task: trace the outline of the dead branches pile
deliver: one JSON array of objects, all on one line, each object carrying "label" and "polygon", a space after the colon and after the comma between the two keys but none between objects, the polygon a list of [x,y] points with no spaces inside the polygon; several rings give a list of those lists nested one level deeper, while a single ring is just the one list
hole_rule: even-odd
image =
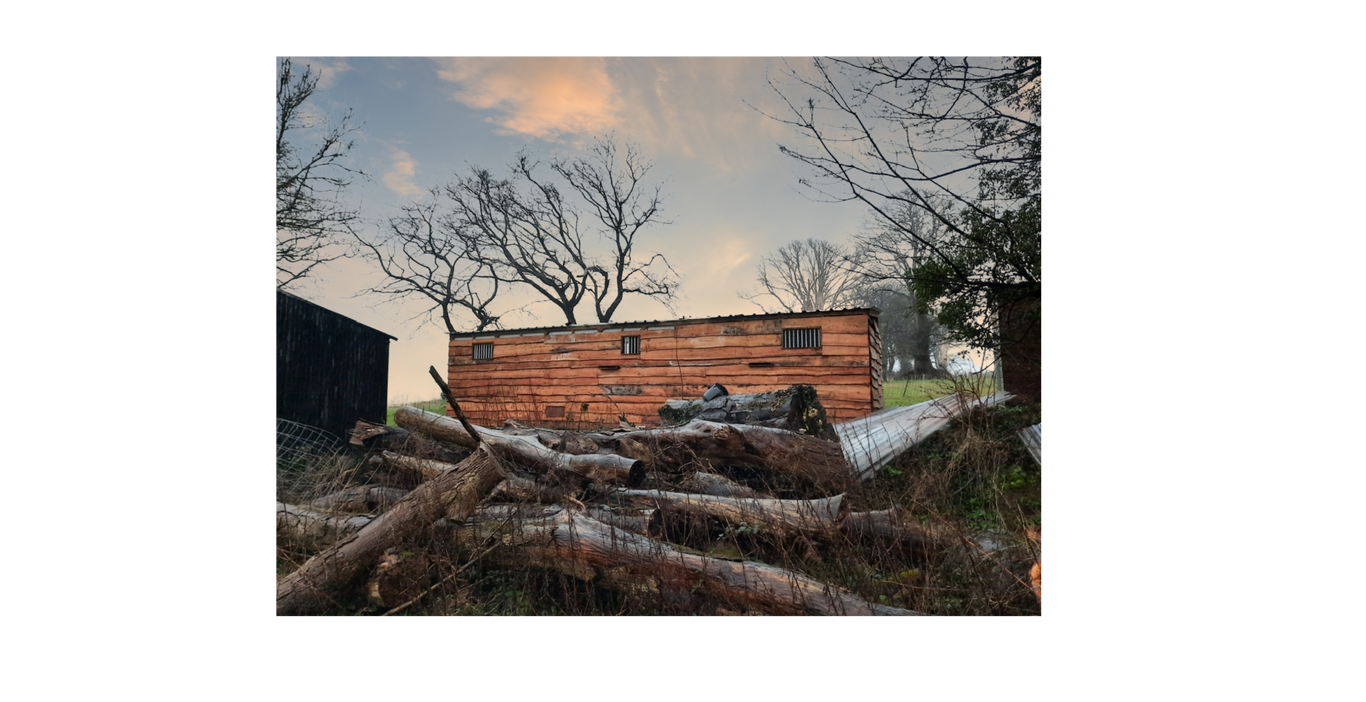
[{"label": "dead branches pile", "polygon": [[[436,542],[500,568],[544,568],[633,598],[667,603],[694,611],[730,613],[906,615],[914,612],[870,602],[853,593],[779,565],[707,551],[713,537],[722,532],[753,534],[804,553],[818,550],[834,536],[870,538],[922,550],[931,539],[890,513],[849,513],[842,493],[856,481],[837,443],[783,429],[697,420],[678,427],[607,432],[575,432],[511,426],[498,430],[473,425],[407,406],[394,414],[398,428],[359,422],[350,443],[368,452],[366,484],[318,497],[303,505],[277,503],[277,525],[282,536],[327,546],[277,583],[277,614],[336,612],[340,604],[367,594],[371,603],[393,609],[424,593],[422,545]],[[406,562],[416,574],[404,587],[393,587]]]}]

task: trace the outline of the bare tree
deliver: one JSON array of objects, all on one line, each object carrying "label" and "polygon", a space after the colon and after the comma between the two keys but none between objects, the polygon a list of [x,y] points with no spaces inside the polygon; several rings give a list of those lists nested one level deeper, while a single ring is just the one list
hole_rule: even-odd
[{"label": "bare tree", "polygon": [[588,278],[591,265],[584,251],[578,213],[566,205],[558,188],[552,183],[538,179],[535,173],[537,164],[524,153],[512,164],[513,180],[498,180],[486,169],[473,167],[469,176],[459,177],[443,189],[453,208],[453,216],[458,225],[454,228],[463,239],[465,250],[500,282],[528,287],[559,309],[569,324],[576,323],[575,308],[589,291]]},{"label": "bare tree", "polygon": [[654,165],[642,156],[637,145],[627,142],[624,152],[620,152],[611,137],[605,140],[598,140],[587,156],[571,160],[558,160],[551,166],[580,196],[601,226],[600,235],[611,247],[606,265],[595,263],[589,266],[587,280],[599,322],[609,322],[626,294],[634,294],[654,298],[672,312],[678,286],[676,273],[662,254],[653,254],[643,263],[637,263],[635,256],[636,240],[642,229],[651,224],[668,224],[659,219],[662,206],[660,185],[648,186],[642,181]]},{"label": "bare tree", "polygon": [[[1022,57],[1003,59],[815,59],[809,72],[789,71],[790,85],[774,88],[787,110],[775,118],[795,128],[807,143],[796,148],[780,147],[782,152],[802,162],[816,177],[802,182],[832,202],[859,202],[883,223],[917,240],[923,249],[910,281],[918,310],[935,314],[955,338],[978,348],[995,348],[1000,340],[993,320],[1001,306],[1041,300],[1041,58]],[[936,223],[946,235],[939,240],[923,239],[905,225],[904,208],[919,210]]]},{"label": "bare tree", "polygon": [[[395,301],[416,299],[423,301],[424,309],[417,315],[429,322],[439,317],[448,333],[501,327],[502,314],[493,311],[492,306],[500,291],[501,281],[491,268],[470,250],[469,240],[452,217],[438,215],[438,191],[432,191],[430,201],[410,203],[402,207],[402,215],[390,219],[379,236],[368,238],[358,233],[354,236],[363,255],[376,263],[385,276],[384,282],[363,292],[387,297]],[[473,325],[465,323],[466,317],[472,317]]]},{"label": "bare tree", "polygon": [[[932,353],[935,343],[944,337],[944,332],[935,318],[916,304],[916,291],[913,283],[918,273],[918,266],[927,260],[928,252],[927,242],[942,242],[948,235],[943,226],[921,209],[908,206],[894,208],[896,227],[875,217],[864,230],[854,235],[855,247],[864,254],[859,261],[847,260],[847,266],[860,276],[873,291],[885,290],[891,284],[893,294],[869,293],[879,299],[866,302],[883,310],[883,336],[885,343],[890,337],[889,326],[904,327],[903,337],[899,341],[896,356],[908,358],[910,367],[904,370],[919,375],[935,374]],[[930,196],[929,200],[939,207],[950,207],[942,196]]]},{"label": "bare tree", "polygon": [[[884,366],[884,377],[889,379],[894,377],[894,372],[906,373],[912,371],[911,362],[912,331],[910,320],[910,299],[903,287],[899,287],[894,283],[871,284],[864,290],[862,303],[866,306],[875,307],[882,310],[879,320],[879,329],[882,342],[882,359]],[[898,370],[898,359],[902,362]]]},{"label": "bare tree", "polygon": [[[317,92],[318,77],[307,64],[302,73],[296,73],[290,58],[282,58],[279,65],[277,91],[277,288],[283,289],[312,273],[315,267],[344,256],[342,234],[350,234],[359,212],[341,204],[340,198],[354,176],[368,177],[363,171],[348,165],[347,155],[355,142],[349,137],[360,128],[350,124],[350,110],[335,125],[307,114],[304,103]],[[314,140],[300,143],[295,138],[321,128]]]},{"label": "bare tree", "polygon": [[[849,250],[824,240],[812,238],[790,242],[770,255],[761,257],[758,262],[758,290],[754,292],[739,291],[739,295],[755,304],[765,311],[808,312],[841,308],[859,304],[864,280],[857,271],[862,265],[864,254],[861,249]],[[771,298],[767,307],[762,301],[766,298]]]},{"label": "bare tree", "polygon": [[[662,254],[651,254],[642,264],[636,248],[643,229],[652,224],[663,224],[660,188],[643,183],[653,164],[641,157],[638,147],[629,143],[621,152],[611,139],[599,140],[585,157],[555,161],[550,168],[587,207],[587,218],[566,199],[559,184],[537,173],[539,164],[524,152],[511,164],[512,178],[499,180],[486,169],[473,167],[469,176],[459,177],[444,189],[471,255],[503,282],[529,287],[560,310],[568,324],[577,323],[576,308],[588,296],[593,300],[597,322],[610,322],[626,295],[639,295],[655,299],[671,311],[678,289],[678,276]],[[596,222],[601,248],[585,243],[585,226],[581,222]]]}]

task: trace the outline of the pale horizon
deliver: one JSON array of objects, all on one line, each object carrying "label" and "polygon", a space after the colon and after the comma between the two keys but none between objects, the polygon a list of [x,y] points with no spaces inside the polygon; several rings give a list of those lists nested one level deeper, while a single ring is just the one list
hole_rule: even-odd
[{"label": "pale horizon", "polygon": [[[352,152],[354,164],[372,175],[371,181],[356,179],[347,196],[363,217],[362,232],[373,232],[405,202],[422,198],[474,164],[500,175],[520,150],[529,149],[541,160],[579,155],[592,140],[613,133],[619,142],[635,141],[655,164],[646,182],[663,184],[665,224],[645,229],[638,250],[664,253],[682,280],[674,311],[651,299],[627,296],[612,321],[643,321],[762,313],[758,306],[736,294],[755,287],[755,261],[793,240],[816,238],[847,245],[865,222],[865,210],[856,204],[819,202],[797,180],[810,175],[796,161],[778,152],[778,144],[797,145],[797,133],[759,111],[777,112],[774,93],[766,80],[781,80],[784,60],[761,58],[480,58],[291,58],[297,67],[310,64],[322,77],[311,108],[335,120],[349,107],[361,129]],[[376,269],[363,259],[336,260],[288,291],[398,338],[390,347],[389,402],[429,399],[438,395],[426,369],[445,365],[446,331],[413,317],[422,309],[412,304],[397,306],[358,293],[380,281]],[[506,328],[564,325],[560,311],[524,292],[508,298],[511,306],[532,303],[524,312],[506,317]],[[594,320],[589,302],[575,310],[580,321]],[[794,69],[807,60],[790,59]]]}]

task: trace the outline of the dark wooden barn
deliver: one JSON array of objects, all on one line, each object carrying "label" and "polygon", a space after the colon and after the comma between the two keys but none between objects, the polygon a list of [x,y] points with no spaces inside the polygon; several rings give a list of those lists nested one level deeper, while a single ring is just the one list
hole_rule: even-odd
[{"label": "dark wooden barn", "polygon": [[795,383],[813,384],[832,422],[863,416],[883,407],[881,348],[877,309],[864,308],[810,313],[763,314],[649,322],[593,324],[450,335],[448,381],[472,422],[496,426],[508,418],[543,426],[576,427],[615,425],[620,417],[639,425],[659,425],[658,409],[668,399],[698,399],[713,382],[723,384],[732,395],[781,389]]},{"label": "dark wooden barn", "polygon": [[386,420],[389,362],[389,342],[397,338],[286,292],[277,291],[277,417],[317,427],[344,439],[358,418],[382,423]]}]

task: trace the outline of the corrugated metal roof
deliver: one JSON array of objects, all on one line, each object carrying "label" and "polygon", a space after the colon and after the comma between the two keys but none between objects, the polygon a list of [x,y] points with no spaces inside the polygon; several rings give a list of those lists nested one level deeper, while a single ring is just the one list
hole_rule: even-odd
[{"label": "corrugated metal roof", "polygon": [[469,338],[477,336],[499,336],[511,334],[556,332],[561,331],[597,331],[610,328],[655,325],[706,323],[777,318],[820,316],[835,316],[860,313],[869,313],[875,317],[880,315],[881,309],[873,307],[806,312],[761,313],[699,318],[685,318],[669,320],[648,320],[518,328],[510,329],[485,330],[480,332],[458,332],[449,334],[450,338]]},{"label": "corrugated metal roof", "polygon": [[398,338],[392,335],[364,324],[344,315],[287,291],[277,289],[277,294],[284,295],[299,301],[318,308],[349,321],[361,327],[374,331],[387,337],[397,342]]}]

